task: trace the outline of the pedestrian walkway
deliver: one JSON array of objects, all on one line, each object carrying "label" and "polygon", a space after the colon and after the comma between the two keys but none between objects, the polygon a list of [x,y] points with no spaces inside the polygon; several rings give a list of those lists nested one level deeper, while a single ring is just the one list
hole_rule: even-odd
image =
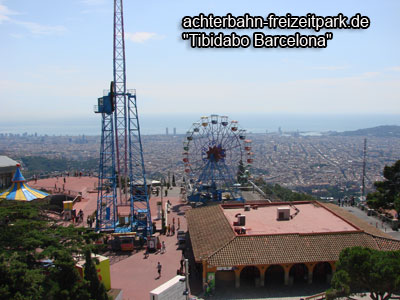
[{"label": "pedestrian walkway", "polygon": [[[119,288],[123,290],[124,300],[140,300],[149,298],[149,292],[177,275],[177,271],[180,267],[180,261],[182,257],[181,250],[178,249],[178,245],[177,234],[169,236],[161,235],[159,240],[164,241],[166,250],[162,255],[160,251],[155,253],[151,253],[145,259],[144,250],[134,253],[126,258],[111,265],[111,282],[112,288]],[[186,231],[187,229],[186,219],[184,215],[184,211],[191,208],[181,202],[179,195],[179,188],[174,188],[168,191],[168,196],[162,198],[165,204],[168,200],[172,203],[170,212],[167,216],[167,220],[172,224],[173,217],[177,226],[178,216],[180,221],[180,229]],[[150,204],[153,218],[156,218],[156,203],[160,201],[160,197],[150,197]],[[161,277],[158,277],[158,273],[156,268],[158,261],[162,266]]]},{"label": "pedestrian walkway", "polygon": [[376,228],[389,235],[395,239],[400,240],[400,232],[392,229],[389,224],[383,222],[375,216],[368,216],[366,211],[362,210],[361,209],[357,207],[347,206],[348,207],[343,207],[341,208],[351,213],[360,219],[363,220]]},{"label": "pedestrian walkway", "polygon": [[[75,202],[73,207],[78,213],[81,209],[83,212],[83,222],[79,223],[79,226],[88,226],[86,221],[88,216],[92,216],[97,208],[97,192],[96,187],[98,182],[98,178],[85,176],[77,177],[55,177],[30,181],[29,184],[34,187],[40,189],[44,189],[49,191],[54,194],[64,194],[68,196],[75,197],[79,195],[82,196],[80,201]],[[58,187],[56,191],[54,191],[54,186]]]}]

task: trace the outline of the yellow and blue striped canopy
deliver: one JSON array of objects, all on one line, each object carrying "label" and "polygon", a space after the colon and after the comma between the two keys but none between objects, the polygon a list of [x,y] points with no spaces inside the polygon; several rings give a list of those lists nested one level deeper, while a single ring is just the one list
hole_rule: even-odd
[{"label": "yellow and blue striped canopy", "polygon": [[17,165],[17,169],[13,178],[11,187],[6,191],[0,195],[0,199],[12,200],[25,201],[32,201],[30,200],[45,198],[48,194],[38,190],[32,188],[27,184],[25,179],[21,173],[19,165]]}]

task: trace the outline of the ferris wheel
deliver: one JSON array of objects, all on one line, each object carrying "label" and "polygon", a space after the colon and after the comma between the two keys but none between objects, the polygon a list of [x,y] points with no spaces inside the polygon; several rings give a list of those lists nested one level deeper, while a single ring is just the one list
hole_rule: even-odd
[{"label": "ferris wheel", "polygon": [[240,179],[247,175],[245,173],[253,162],[253,155],[251,141],[246,138],[246,130],[240,128],[237,121],[229,121],[227,116],[212,115],[208,117],[202,117],[201,120],[193,124],[189,131],[187,131],[183,145],[183,160],[185,167],[185,172],[189,178],[192,185],[191,201],[196,202],[210,200],[217,201],[221,201],[223,193],[228,199],[242,200],[238,187],[240,187]]}]

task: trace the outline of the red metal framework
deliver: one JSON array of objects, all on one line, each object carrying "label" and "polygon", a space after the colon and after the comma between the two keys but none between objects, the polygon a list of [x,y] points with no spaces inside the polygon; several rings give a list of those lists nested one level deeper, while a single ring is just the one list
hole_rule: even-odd
[{"label": "red metal framework", "polygon": [[127,110],[126,83],[125,47],[124,36],[123,5],[122,0],[114,0],[114,33],[113,56],[113,72],[115,88],[115,109],[114,114],[115,126],[116,160],[118,183],[119,204],[124,204],[129,205],[128,198],[127,180],[129,175],[128,166],[128,153]]}]

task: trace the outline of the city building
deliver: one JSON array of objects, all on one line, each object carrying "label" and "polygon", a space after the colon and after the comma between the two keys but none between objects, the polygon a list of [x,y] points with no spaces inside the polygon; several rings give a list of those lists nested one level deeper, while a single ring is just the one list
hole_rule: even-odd
[{"label": "city building", "polygon": [[16,170],[16,165],[19,163],[6,156],[0,156],[0,189],[8,188],[11,185],[11,181]]},{"label": "city building", "polygon": [[352,220],[345,211],[332,204],[325,204],[315,201],[301,201],[303,202],[227,204],[213,205],[191,210],[187,212],[188,229],[194,257],[197,267],[202,273],[203,283],[207,282],[211,285],[215,285],[217,289],[223,287],[238,287],[242,285],[259,286],[268,286],[280,284],[289,285],[300,283],[329,282],[335,270],[335,264],[338,260],[340,252],[346,248],[356,246],[367,247],[378,250],[400,250],[400,241],[394,240],[389,236],[361,220]]}]

